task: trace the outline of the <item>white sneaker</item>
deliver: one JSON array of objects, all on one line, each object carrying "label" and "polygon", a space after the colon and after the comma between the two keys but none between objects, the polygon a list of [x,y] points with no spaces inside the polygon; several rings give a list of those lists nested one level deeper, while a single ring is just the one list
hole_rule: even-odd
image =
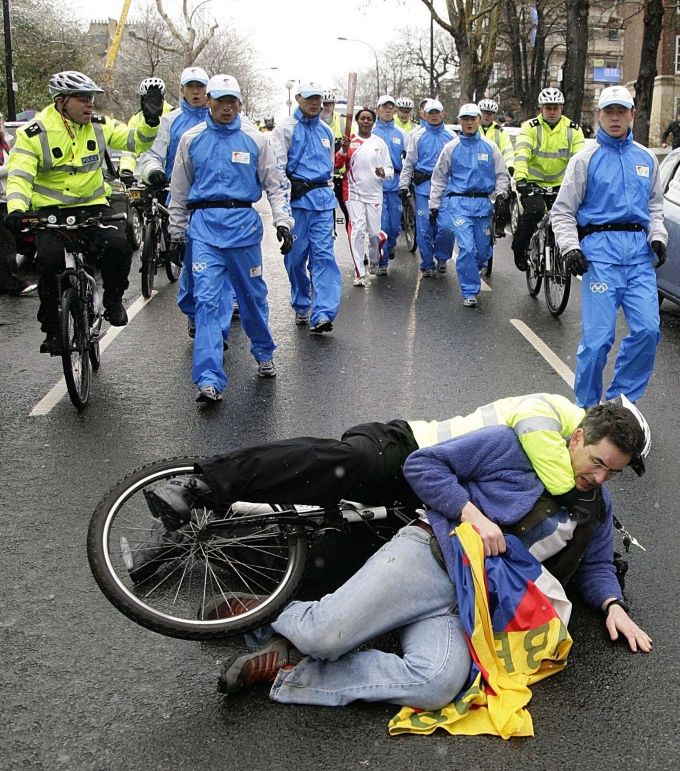
[{"label": "white sneaker", "polygon": [[464,298],[463,303],[464,307],[477,307],[478,303],[477,298],[473,296],[474,297],[468,297]]},{"label": "white sneaker", "polygon": [[378,267],[377,264],[370,262],[368,270],[370,275],[376,275],[378,271]]},{"label": "white sneaker", "polygon": [[200,403],[215,403],[222,400],[222,393],[218,391],[213,385],[200,386],[195,400]]},{"label": "white sneaker", "polygon": [[258,362],[258,373],[259,377],[266,378],[271,378],[276,376],[276,371],[275,366],[273,360],[264,360]]},{"label": "white sneaker", "polygon": [[365,278],[363,277],[356,277],[353,281],[353,285],[357,287],[365,287],[366,285]]},{"label": "white sneaker", "polygon": [[447,270],[447,263],[444,261],[439,261],[437,265],[437,271],[440,273],[445,273]]}]

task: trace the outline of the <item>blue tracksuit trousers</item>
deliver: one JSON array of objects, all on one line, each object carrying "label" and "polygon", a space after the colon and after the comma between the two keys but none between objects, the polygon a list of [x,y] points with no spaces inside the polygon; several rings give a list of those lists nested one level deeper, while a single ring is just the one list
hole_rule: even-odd
[{"label": "blue tracksuit trousers", "polygon": [[417,192],[415,196],[416,212],[416,237],[421,259],[420,269],[424,270],[435,267],[435,262],[445,262],[451,258],[453,250],[453,237],[450,231],[439,230],[431,225],[429,221],[429,211],[428,207],[429,195],[422,195]]},{"label": "blue tracksuit trousers", "polygon": [[492,250],[490,229],[493,216],[475,217],[451,213],[447,207],[440,211],[437,224],[439,230],[449,233],[452,240],[456,239],[458,243],[458,255],[456,263],[456,270],[461,291],[464,298],[477,296],[481,289],[480,270],[485,266],[491,255]]},{"label": "blue tracksuit trousers", "polygon": [[384,253],[381,257],[380,263],[382,267],[387,264],[388,256],[389,252],[395,250],[397,239],[401,231],[401,223],[402,207],[398,189],[397,191],[383,191],[383,203],[381,223],[381,229],[387,234],[387,241],[382,249]]}]

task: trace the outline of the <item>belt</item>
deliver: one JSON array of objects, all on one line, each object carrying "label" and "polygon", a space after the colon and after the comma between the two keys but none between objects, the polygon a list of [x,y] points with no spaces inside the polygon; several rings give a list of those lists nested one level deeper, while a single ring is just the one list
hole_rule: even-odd
[{"label": "belt", "polygon": [[579,239],[581,239],[595,232],[622,231],[633,232],[642,232],[646,230],[640,223],[605,223],[603,224],[592,224],[577,228]]},{"label": "belt", "polygon": [[424,520],[418,518],[413,520],[408,524],[411,526],[418,527],[421,529],[425,530],[428,534],[433,535],[433,531],[430,524]]},{"label": "belt", "polygon": [[252,208],[252,202],[236,200],[234,199],[226,199],[222,200],[203,200],[188,202],[186,208],[190,210],[213,208]]},{"label": "belt", "polygon": [[461,197],[484,198],[488,198],[492,193],[487,193],[475,191],[471,192],[452,192],[446,193],[447,197]]}]

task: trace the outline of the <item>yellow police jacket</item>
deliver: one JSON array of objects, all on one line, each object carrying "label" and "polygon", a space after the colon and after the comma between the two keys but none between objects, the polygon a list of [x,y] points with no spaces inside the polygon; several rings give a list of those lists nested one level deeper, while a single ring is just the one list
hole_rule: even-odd
[{"label": "yellow police jacket", "polygon": [[157,127],[150,127],[144,122],[134,130],[116,120],[94,115],[90,124],[79,125],[63,118],[52,104],[42,111],[26,126],[19,129],[8,162],[7,205],[9,212],[50,207],[69,207],[107,204],[111,189],[103,178],[102,164],[106,147],[139,153],[151,146],[157,132]]},{"label": "yellow police jacket", "polygon": [[575,479],[566,442],[585,417],[585,411],[564,397],[556,394],[539,393],[502,399],[483,406],[467,416],[457,416],[444,422],[408,421],[419,447],[429,446],[488,426],[505,425],[513,428],[536,473],[550,494],[558,495],[574,489]]},{"label": "yellow police jacket", "polygon": [[394,119],[395,125],[402,130],[407,133],[411,132],[415,129],[419,127],[413,120],[409,118],[406,122],[402,122],[399,117],[395,112]]},{"label": "yellow police jacket", "polygon": [[500,151],[508,169],[514,168],[514,153],[512,143],[507,133],[503,131],[502,127],[493,121],[488,127],[480,126],[479,131],[481,135],[494,142]]},{"label": "yellow police jacket", "polygon": [[[119,163],[119,173],[126,171],[134,172],[138,157],[136,153],[126,152],[122,153]],[[132,116],[127,125],[129,129],[136,129],[145,123],[143,112],[140,110]],[[172,105],[164,100],[162,116],[174,109]]]},{"label": "yellow police jacket", "polygon": [[561,184],[569,159],[584,147],[584,137],[582,131],[578,125],[563,115],[553,129],[541,116],[524,122],[516,139],[514,175],[515,180],[526,180],[544,187],[555,187]]}]

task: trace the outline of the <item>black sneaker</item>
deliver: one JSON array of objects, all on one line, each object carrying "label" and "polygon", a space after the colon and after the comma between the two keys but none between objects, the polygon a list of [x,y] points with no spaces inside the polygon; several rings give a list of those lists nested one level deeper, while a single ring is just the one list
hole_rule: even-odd
[{"label": "black sneaker", "polygon": [[161,520],[168,531],[174,531],[189,523],[191,519],[192,509],[200,503],[202,498],[212,497],[212,492],[207,484],[199,476],[187,476],[168,480],[149,491],[145,490],[144,495],[152,514]]},{"label": "black sneaker", "polygon": [[128,324],[128,317],[124,306],[121,299],[109,300],[104,307],[106,308],[104,316],[112,326],[120,327]]},{"label": "black sneaker", "polygon": [[149,540],[137,543],[130,543],[126,537],[120,537],[122,557],[131,579],[136,585],[145,581],[153,575],[164,565],[182,555],[187,548],[185,534],[168,532],[160,522],[155,522],[149,530]]},{"label": "black sneaker", "polygon": [[53,356],[57,356],[61,355],[61,349],[59,337],[58,333],[48,333],[40,346],[40,353],[47,353]]}]

